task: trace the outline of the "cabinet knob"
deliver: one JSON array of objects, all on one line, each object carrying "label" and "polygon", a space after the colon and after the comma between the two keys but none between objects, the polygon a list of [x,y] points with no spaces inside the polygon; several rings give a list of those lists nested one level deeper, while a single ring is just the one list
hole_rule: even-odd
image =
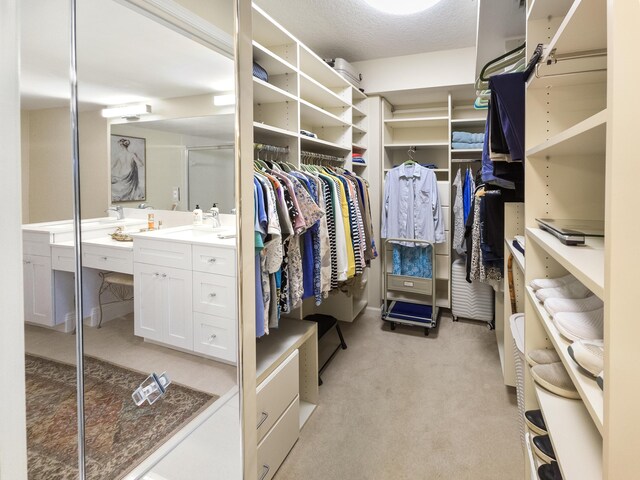
[{"label": "cabinet knob", "polygon": [[161,276],[162,278],[166,278],[168,276],[166,275],[168,274],[165,273],[161,274]]},{"label": "cabinet knob", "polygon": [[31,264],[31,261],[27,261],[29,260],[25,261],[24,260],[24,264],[28,264],[26,265]]},{"label": "cabinet knob", "polygon": [[209,297],[213,298],[217,296],[217,294],[213,292],[209,294]]},{"label": "cabinet knob", "polygon": [[209,343],[213,342],[217,337],[217,335],[215,334],[211,334],[209,337]]},{"label": "cabinet knob", "polygon": [[108,257],[104,256],[103,255],[102,260],[107,261],[108,259]]},{"label": "cabinet knob", "polygon": [[210,258],[209,257],[208,262],[212,264],[216,262],[216,258]]}]

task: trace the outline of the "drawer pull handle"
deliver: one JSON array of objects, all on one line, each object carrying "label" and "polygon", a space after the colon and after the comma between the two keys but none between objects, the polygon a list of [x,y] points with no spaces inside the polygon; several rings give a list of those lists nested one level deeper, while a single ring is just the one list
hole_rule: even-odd
[{"label": "drawer pull handle", "polygon": [[217,335],[215,334],[211,334],[209,338],[209,343],[213,342],[217,337]]},{"label": "drawer pull handle", "polygon": [[267,465],[263,465],[263,470],[262,474],[259,479],[260,480],[264,480],[266,477],[270,469],[271,468]]},{"label": "drawer pull handle", "polygon": [[209,294],[210,297],[213,298],[217,296],[217,294],[212,292],[212,293]]},{"label": "drawer pull handle", "polygon": [[24,261],[24,264],[28,265],[31,264],[31,261]]},{"label": "drawer pull handle", "polygon": [[108,257],[104,256],[100,258],[102,258],[102,260],[107,261],[108,259]]},{"label": "drawer pull handle", "polygon": [[162,278],[166,278],[167,276],[166,272],[165,274],[164,272],[161,276]]},{"label": "drawer pull handle", "polygon": [[259,429],[264,422],[265,422],[269,415],[268,413],[263,411],[262,414],[261,420],[259,422],[257,426],[257,429]]},{"label": "drawer pull handle", "polygon": [[216,258],[210,258],[209,257],[208,262],[212,264],[216,262]]}]

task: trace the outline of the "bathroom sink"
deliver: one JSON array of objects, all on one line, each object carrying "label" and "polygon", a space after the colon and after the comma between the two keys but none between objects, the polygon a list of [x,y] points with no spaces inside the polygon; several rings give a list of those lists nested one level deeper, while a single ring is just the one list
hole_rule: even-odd
[{"label": "bathroom sink", "polygon": [[149,232],[147,235],[159,238],[189,242],[205,242],[218,243],[221,241],[218,236],[220,234],[233,234],[236,230],[232,227],[219,227],[215,229],[210,226],[203,225],[201,226],[191,226],[171,228],[163,230],[157,230],[153,232]]}]

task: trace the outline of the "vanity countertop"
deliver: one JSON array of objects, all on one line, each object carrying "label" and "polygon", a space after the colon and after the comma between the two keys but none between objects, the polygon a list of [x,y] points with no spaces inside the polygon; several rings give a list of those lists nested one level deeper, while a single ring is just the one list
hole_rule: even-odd
[{"label": "vanity countertop", "polygon": [[[114,229],[119,226],[126,227],[141,226],[146,224],[145,219],[133,218],[117,219],[113,217],[99,217],[101,218],[86,219],[81,222],[83,232],[88,231],[110,229]],[[28,232],[61,233],[73,232],[74,226],[72,220],[58,221],[26,224],[22,225],[22,232]]]},{"label": "vanity countertop", "polygon": [[[83,245],[94,245],[110,247],[125,250],[133,250],[133,241],[125,242],[117,241],[112,239],[109,235],[105,234],[105,235],[100,237],[88,239],[83,239]],[[72,240],[69,241],[57,242],[54,244],[59,247],[66,248],[73,248],[75,242]]]},{"label": "vanity countertop", "polygon": [[138,238],[151,240],[176,242],[207,246],[215,246],[224,248],[235,249],[238,241],[235,237],[226,239],[219,238],[218,234],[235,234],[235,227],[220,227],[216,229],[209,225],[196,226],[194,225],[186,225],[158,230],[135,233],[130,233],[134,240]]}]

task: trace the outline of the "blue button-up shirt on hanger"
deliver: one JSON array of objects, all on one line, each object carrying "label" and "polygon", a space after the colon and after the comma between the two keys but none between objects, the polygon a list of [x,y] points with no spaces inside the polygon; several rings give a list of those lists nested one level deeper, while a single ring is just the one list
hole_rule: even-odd
[{"label": "blue button-up shirt on hanger", "polygon": [[[381,230],[381,238],[402,238],[422,240],[434,243],[445,243],[444,222],[444,217],[441,211],[435,172],[417,164],[403,164],[388,172],[385,184],[382,213]],[[413,242],[396,242],[402,245],[413,246]]]}]

